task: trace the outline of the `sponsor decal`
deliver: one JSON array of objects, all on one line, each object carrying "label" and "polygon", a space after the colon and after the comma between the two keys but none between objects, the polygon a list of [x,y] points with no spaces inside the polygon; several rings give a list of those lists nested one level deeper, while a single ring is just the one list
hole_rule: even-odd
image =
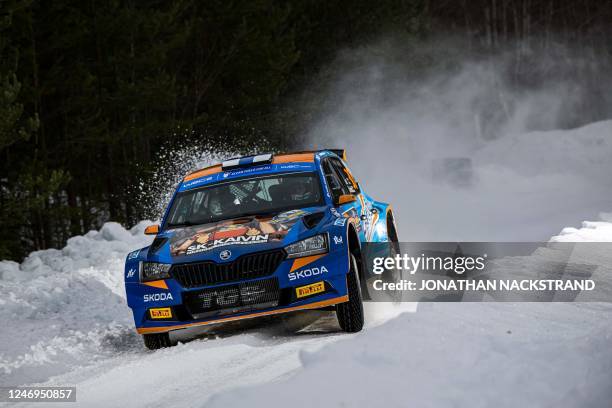
[{"label": "sponsor decal", "polygon": [[223,250],[219,255],[220,259],[222,260],[226,260],[230,258],[231,256],[231,251],[227,250]]},{"label": "sponsor decal", "polygon": [[332,207],[330,210],[332,214],[337,217],[333,224],[336,226],[345,226],[347,219],[353,221],[357,227],[358,233],[360,230],[360,218],[358,214],[356,208],[352,207],[348,209],[341,214],[340,214],[336,208]]},{"label": "sponsor decal", "polygon": [[202,309],[224,309],[238,307],[246,305],[260,304],[267,303],[271,306],[277,306],[278,302],[270,298],[271,289],[267,288],[265,282],[253,282],[249,284],[242,284],[227,286],[221,288],[205,290],[196,295],[199,305]]},{"label": "sponsor decal", "polygon": [[199,178],[185,183],[184,182],[182,187],[185,188],[189,188],[212,181],[214,177],[210,176],[206,176],[208,177]]},{"label": "sponsor decal", "polygon": [[338,245],[343,243],[343,240],[341,236],[334,236],[333,239],[335,244]]},{"label": "sponsor decal", "polygon": [[136,259],[139,256],[140,250],[136,250],[128,254],[128,260]]},{"label": "sponsor decal", "polygon": [[263,165],[237,170],[232,170],[228,171],[223,174],[223,178],[234,177],[246,175],[263,171],[271,170],[272,166],[269,164],[265,165]]},{"label": "sponsor decal", "polygon": [[146,294],[143,296],[143,300],[145,303],[150,302],[173,300],[173,297],[171,293],[155,293],[153,294]]},{"label": "sponsor decal", "polygon": [[282,164],[278,166],[278,169],[282,170],[301,169],[311,169],[312,167],[311,165],[303,164],[299,164],[295,163],[297,164]]},{"label": "sponsor decal", "polygon": [[127,274],[127,278],[131,278],[135,275],[136,271],[136,269],[135,268],[131,268],[128,272]]},{"label": "sponsor decal", "polygon": [[173,256],[180,256],[191,255],[208,251],[215,248],[232,245],[239,245],[258,244],[279,241],[283,239],[294,224],[304,215],[309,213],[303,210],[292,210],[281,213],[274,217],[267,216],[263,217],[256,217],[240,218],[176,230],[176,235],[170,239],[170,251]]},{"label": "sponsor decal", "polygon": [[187,248],[185,255],[190,255],[198,253],[207,251],[211,249],[228,245],[241,245],[248,244],[265,243],[269,241],[269,237],[266,233],[265,235],[241,236],[225,238],[226,239],[216,239],[205,243],[197,244],[192,245]]},{"label": "sponsor decal", "polygon": [[315,267],[294,272],[290,272],[288,275],[290,281],[315,276],[321,275],[328,272],[328,269],[324,266],[319,267]]},{"label": "sponsor decal", "polygon": [[165,319],[172,318],[172,313],[171,308],[153,308],[149,310],[150,314],[151,319]]},{"label": "sponsor decal", "polygon": [[325,286],[323,281],[316,283],[296,288],[296,294],[297,298],[300,298],[305,297],[319,293],[321,293],[325,291]]},{"label": "sponsor decal", "polygon": [[354,207],[352,207],[342,213],[343,217],[344,217],[350,221],[355,225],[357,232],[360,232],[362,229],[361,221],[359,215],[357,211]]}]

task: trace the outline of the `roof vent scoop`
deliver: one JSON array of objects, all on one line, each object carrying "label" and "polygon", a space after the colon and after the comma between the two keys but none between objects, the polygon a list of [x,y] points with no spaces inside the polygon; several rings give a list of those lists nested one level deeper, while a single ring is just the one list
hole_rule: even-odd
[{"label": "roof vent scoop", "polygon": [[272,162],[273,155],[270,153],[264,154],[252,156],[248,156],[226,160],[222,162],[222,170],[226,171],[235,169],[240,168],[254,166],[264,164],[268,164]]},{"label": "roof vent scoop", "polygon": [[164,238],[156,237],[150,246],[148,254],[154,254],[161,249],[164,244],[166,243],[167,239],[168,238]]}]

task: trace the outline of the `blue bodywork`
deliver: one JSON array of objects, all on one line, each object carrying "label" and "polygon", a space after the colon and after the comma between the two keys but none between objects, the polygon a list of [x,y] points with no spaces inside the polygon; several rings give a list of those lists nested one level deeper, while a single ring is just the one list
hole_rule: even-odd
[{"label": "blue bodywork", "polygon": [[[387,203],[375,201],[361,190],[359,186],[355,201],[336,206],[323,172],[322,163],[326,158],[342,159],[330,150],[313,152],[312,161],[275,163],[247,166],[188,179],[179,185],[169,206],[179,193],[208,186],[223,181],[279,173],[315,172],[319,175],[324,198],[324,205],[296,210],[274,215],[274,220],[288,221],[290,227],[282,239],[246,245],[228,244],[196,253],[177,256],[172,246],[173,239],[186,232],[182,228],[165,228],[168,214],[167,210],[153,245],[128,253],[125,265],[125,284],[128,306],[132,309],[136,327],[139,333],[158,333],[206,324],[292,311],[300,309],[323,307],[347,301],[346,275],[349,269],[349,237],[358,237],[358,242],[387,242],[387,217],[391,210]],[[285,258],[271,274],[265,277],[195,287],[185,287],[171,274],[170,278],[159,281],[142,283],[140,275],[142,262],[155,262],[178,265],[212,262],[216,264],[232,263],[243,255],[281,249],[292,243],[322,233],[327,234],[329,252],[323,255],[290,259]],[[286,294],[276,306],[247,310],[218,310],[203,317],[195,316],[186,309],[184,300],[200,290],[218,289],[216,296],[228,287],[270,278],[277,278],[279,291]],[[301,287],[321,281],[325,281],[325,291],[301,298],[292,295],[297,287]],[[152,319],[150,308],[171,308],[173,312],[170,319]],[[320,212],[320,221],[309,228],[304,221],[304,216]]]}]

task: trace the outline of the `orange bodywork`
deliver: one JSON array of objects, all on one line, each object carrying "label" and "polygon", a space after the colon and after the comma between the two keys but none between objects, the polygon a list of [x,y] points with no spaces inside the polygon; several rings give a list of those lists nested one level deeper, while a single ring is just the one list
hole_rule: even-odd
[{"label": "orange bodywork", "polygon": [[165,280],[155,280],[157,281],[141,282],[145,285],[157,288],[169,290]]},{"label": "orange bodywork", "polygon": [[179,329],[183,329],[192,327],[240,320],[245,319],[278,314],[301,310],[314,309],[334,305],[340,303],[346,302],[349,300],[348,295],[334,298],[305,305],[285,308],[239,316],[225,318],[203,322],[192,323],[175,325],[176,326],[136,328],[139,334],[157,333],[161,333]]},{"label": "orange bodywork", "polygon": [[326,255],[327,254],[321,254],[319,255],[315,255],[304,257],[298,258],[294,260],[292,265],[290,271],[291,272],[317,260]]},{"label": "orange bodywork", "polygon": [[198,170],[186,176],[183,181],[187,181],[214,174],[221,172],[221,166],[222,165],[219,164],[199,170]]}]

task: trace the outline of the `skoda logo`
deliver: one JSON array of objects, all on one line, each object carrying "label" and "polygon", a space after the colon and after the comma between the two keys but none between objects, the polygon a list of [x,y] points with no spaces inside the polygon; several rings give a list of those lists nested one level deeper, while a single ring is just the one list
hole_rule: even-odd
[{"label": "skoda logo", "polygon": [[220,252],[219,256],[221,260],[226,260],[230,258],[231,256],[231,251],[229,250],[222,250],[224,251]]}]

